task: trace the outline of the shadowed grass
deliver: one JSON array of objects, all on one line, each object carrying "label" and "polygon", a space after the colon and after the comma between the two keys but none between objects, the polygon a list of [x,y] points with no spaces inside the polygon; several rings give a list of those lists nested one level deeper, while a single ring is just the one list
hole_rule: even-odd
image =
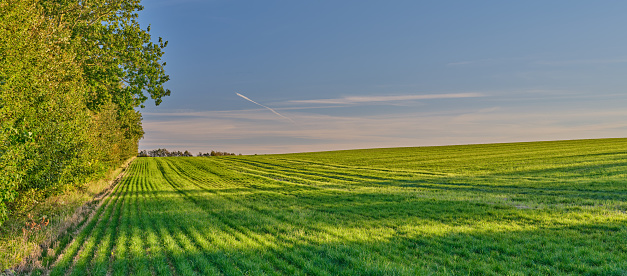
[{"label": "shadowed grass", "polygon": [[[71,262],[61,258],[51,272],[102,274],[105,266],[111,274],[196,275],[414,275],[432,274],[445,275],[475,274],[479,275],[576,274],[627,275],[627,161],[627,139],[590,140],[419,148],[383,149],[278,155],[210,158],[141,158],[134,161],[114,196],[120,197],[100,209],[101,219],[94,220],[74,239],[88,241],[73,253]],[[113,256],[106,258],[95,247],[113,248]]]}]

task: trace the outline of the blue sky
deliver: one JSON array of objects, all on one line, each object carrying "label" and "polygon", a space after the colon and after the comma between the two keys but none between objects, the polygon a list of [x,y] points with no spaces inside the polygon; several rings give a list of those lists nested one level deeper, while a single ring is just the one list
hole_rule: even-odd
[{"label": "blue sky", "polygon": [[[171,80],[166,86],[173,91],[158,108],[149,103],[143,111],[145,136],[140,142],[140,149],[164,148],[197,152],[215,150],[249,154],[279,153],[363,148],[416,146],[613,137],[627,137],[627,37],[624,30],[627,25],[627,1],[266,1],[144,0],[140,20],[143,26],[151,25],[151,35],[170,41],[164,57]],[[242,94],[260,106],[235,94]]]}]

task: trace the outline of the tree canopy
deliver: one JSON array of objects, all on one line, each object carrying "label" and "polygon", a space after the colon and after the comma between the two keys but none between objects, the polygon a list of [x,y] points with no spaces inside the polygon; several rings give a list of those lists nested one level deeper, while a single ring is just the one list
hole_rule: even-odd
[{"label": "tree canopy", "polygon": [[165,62],[161,61],[167,41],[152,42],[148,28],[142,29],[137,21],[139,11],[143,9],[139,0],[5,0],[0,3],[0,224],[10,214],[26,210],[35,202],[48,196],[76,188],[89,179],[99,177],[106,170],[137,154],[137,143],[143,136],[139,109],[150,97],[157,105],[171,92],[162,86],[170,79],[164,70]]}]

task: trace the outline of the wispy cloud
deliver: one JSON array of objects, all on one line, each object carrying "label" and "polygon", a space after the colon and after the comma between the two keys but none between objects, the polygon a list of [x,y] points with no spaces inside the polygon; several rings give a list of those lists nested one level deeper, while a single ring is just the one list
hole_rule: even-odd
[{"label": "wispy cloud", "polygon": [[476,66],[497,65],[515,63],[519,63],[549,66],[564,66],[583,65],[606,64],[612,64],[627,63],[627,57],[602,58],[559,60],[549,60],[533,57],[520,57],[518,58],[510,58],[490,59],[470,60],[446,63],[446,66],[454,67],[459,66],[466,66],[471,65]]},{"label": "wispy cloud", "polygon": [[152,8],[153,7],[168,7],[182,5],[187,5],[189,4],[202,2],[204,0],[152,0],[150,4]]},{"label": "wispy cloud", "polygon": [[462,61],[460,62],[455,62],[447,63],[447,66],[458,66],[472,64],[476,62],[470,61]]},{"label": "wispy cloud", "polygon": [[539,65],[560,66],[583,65],[607,64],[627,63],[627,57],[616,57],[618,58],[598,59],[585,59],[563,60],[552,61],[542,60],[534,62],[534,63]]},{"label": "wispy cloud", "polygon": [[448,94],[437,94],[415,95],[406,95],[384,96],[350,96],[341,98],[329,99],[298,100],[289,101],[289,103],[302,104],[351,104],[370,103],[393,102],[415,100],[447,99],[469,98],[484,97],[485,95],[481,93],[450,93]]},{"label": "wispy cloud", "polygon": [[459,66],[466,66],[470,65],[475,66],[491,66],[507,64],[524,62],[528,62],[534,58],[528,57],[511,57],[509,58],[492,58],[472,60],[466,60],[451,62],[447,63],[446,66],[454,67]]},{"label": "wispy cloud", "polygon": [[566,110],[552,107],[530,110],[526,107],[517,108],[493,106],[480,109],[467,108],[436,111],[412,111],[399,114],[372,116],[343,116],[295,112],[291,115],[299,124],[285,124],[275,119],[276,115],[263,109],[245,110],[188,112],[162,120],[156,120],[164,114],[145,114],[144,128],[147,136],[139,143],[142,150],[163,147],[176,150],[190,150],[194,152],[216,150],[248,154],[299,152],[363,148],[415,146],[544,140],[613,137],[625,136],[627,132],[627,111],[619,107],[602,111],[576,109]]}]

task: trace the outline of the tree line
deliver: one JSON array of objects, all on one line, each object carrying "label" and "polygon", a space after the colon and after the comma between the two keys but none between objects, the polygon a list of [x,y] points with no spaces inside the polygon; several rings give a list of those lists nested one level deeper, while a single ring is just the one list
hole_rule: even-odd
[{"label": "tree line", "polygon": [[46,197],[79,188],[90,180],[103,177],[105,172],[137,154],[137,145],[144,133],[139,110],[150,97],[157,105],[171,92],[162,86],[169,79],[164,70],[165,62],[160,61],[168,41],[153,42],[149,33],[150,27],[142,29],[137,21],[139,11],[143,9],[139,0],[96,0],[82,1],[38,0],[2,0],[0,4],[0,226],[7,217],[27,210]]},{"label": "tree line", "polygon": [[[183,152],[179,151],[173,151],[171,152],[166,149],[160,149],[153,150],[147,151],[149,150],[143,150],[139,152],[138,157],[193,157],[194,155],[187,150]],[[198,157],[221,156],[234,156],[237,154],[232,153],[216,151],[206,152],[208,153],[199,152],[196,156]],[[241,153],[238,155],[242,155]]]}]

